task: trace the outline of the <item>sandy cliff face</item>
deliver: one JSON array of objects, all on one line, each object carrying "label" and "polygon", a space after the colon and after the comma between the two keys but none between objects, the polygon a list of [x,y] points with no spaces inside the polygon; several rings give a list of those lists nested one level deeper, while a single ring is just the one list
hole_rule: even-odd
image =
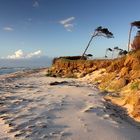
[{"label": "sandy cliff face", "polygon": [[[140,121],[140,50],[135,51],[131,52],[128,55],[121,58],[116,59],[112,60],[69,60],[61,58],[62,59],[57,59],[50,69],[48,73],[50,75],[64,77],[71,77],[82,78],[82,80],[86,80],[88,82],[93,83],[97,83],[99,88],[104,91],[104,90],[110,92],[105,98],[111,101],[115,104],[125,107],[127,110],[129,115],[133,118],[138,121]],[[116,92],[114,93],[112,95],[112,92]]]},{"label": "sandy cliff face", "polygon": [[77,77],[75,78],[83,77],[87,74],[88,74],[94,71],[99,69],[108,67],[111,63],[111,60],[70,60],[61,58],[61,59],[56,60],[54,64],[52,66],[49,72],[53,75],[64,77]]}]

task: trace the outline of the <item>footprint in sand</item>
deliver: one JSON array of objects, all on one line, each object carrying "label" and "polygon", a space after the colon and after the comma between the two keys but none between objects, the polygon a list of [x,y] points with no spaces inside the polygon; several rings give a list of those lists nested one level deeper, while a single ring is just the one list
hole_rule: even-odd
[{"label": "footprint in sand", "polygon": [[72,134],[73,133],[62,131],[60,134],[61,140],[72,140],[70,137]]},{"label": "footprint in sand", "polygon": [[93,93],[89,93],[88,96],[95,96],[95,94]]},{"label": "footprint in sand", "polygon": [[86,121],[82,118],[80,117],[78,117],[78,119],[80,122],[80,123],[84,129],[85,132],[89,132],[92,131],[88,128],[88,124],[84,122]]}]

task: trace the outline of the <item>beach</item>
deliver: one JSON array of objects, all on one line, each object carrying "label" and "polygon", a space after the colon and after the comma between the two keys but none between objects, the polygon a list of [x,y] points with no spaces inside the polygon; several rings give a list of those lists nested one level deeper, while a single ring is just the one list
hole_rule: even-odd
[{"label": "beach", "polygon": [[117,116],[113,115],[112,111],[106,108],[103,97],[103,92],[101,95],[96,85],[91,85],[81,81],[75,79],[69,78],[61,78],[47,77],[45,76],[46,70],[44,69],[42,70],[15,74],[3,75],[0,76],[0,140],[54,140],[138,140],[140,137],[140,130],[135,126],[131,124]]}]

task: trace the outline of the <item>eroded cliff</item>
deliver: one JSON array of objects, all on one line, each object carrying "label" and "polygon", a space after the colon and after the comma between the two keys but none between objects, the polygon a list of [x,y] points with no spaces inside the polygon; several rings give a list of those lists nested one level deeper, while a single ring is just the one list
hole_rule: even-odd
[{"label": "eroded cliff", "polygon": [[84,80],[91,83],[98,84],[98,86],[101,90],[110,92],[105,97],[106,100],[110,100],[113,103],[123,107],[127,109],[128,114],[137,121],[140,121],[140,50],[135,51],[131,52],[130,53],[123,57],[111,60],[104,59],[102,60],[71,60],[64,58],[56,59],[51,67],[48,72],[48,75],[55,76],[66,77],[70,77],[81,78],[81,80]]}]

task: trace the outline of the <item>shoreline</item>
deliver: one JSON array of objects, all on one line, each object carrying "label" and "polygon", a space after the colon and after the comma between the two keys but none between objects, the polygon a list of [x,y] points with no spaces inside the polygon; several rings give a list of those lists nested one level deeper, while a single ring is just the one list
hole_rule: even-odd
[{"label": "shoreline", "polygon": [[24,70],[10,73],[6,74],[4,74],[0,75],[0,80],[7,80],[8,78],[12,78],[12,79],[26,77],[26,76],[31,74],[36,73],[43,71],[47,72],[46,71],[49,69],[47,68],[35,68],[37,69]]},{"label": "shoreline", "polygon": [[[0,97],[3,102],[1,102],[1,107],[3,108],[0,112],[0,118],[4,119],[3,123],[9,124],[12,128],[10,133],[6,133],[9,139],[14,139],[18,138],[25,139],[34,139],[34,135],[35,137],[38,132],[38,138],[47,139],[62,139],[66,140],[71,138],[72,139],[79,139],[83,140],[87,138],[90,140],[92,140],[93,136],[97,130],[94,129],[95,125],[100,126],[101,131],[106,138],[104,140],[112,140],[107,132],[111,131],[111,137],[117,136],[119,138],[125,138],[126,130],[121,127],[124,126],[130,131],[136,130],[134,132],[136,136],[134,137],[138,137],[140,136],[137,132],[138,130],[133,126],[132,126],[125,121],[117,117],[119,121],[115,120],[110,116],[111,113],[110,108],[107,112],[102,100],[101,101],[102,96],[96,86],[89,85],[85,82],[81,83],[81,82],[75,79],[63,78],[57,78],[45,77],[46,69],[42,69],[35,71],[17,74],[7,75],[4,83],[0,80],[1,90],[2,88]],[[105,134],[102,130],[105,126],[109,129],[104,131],[108,134]],[[51,83],[57,81],[57,85],[51,85]],[[4,80],[4,75],[2,78],[0,75],[0,79]],[[123,135],[119,129],[125,132]],[[77,136],[80,132],[81,137]],[[96,135],[97,139],[101,137]],[[10,134],[15,135],[14,138]],[[73,112],[74,114],[69,113]],[[47,122],[44,121],[47,120]]]}]

